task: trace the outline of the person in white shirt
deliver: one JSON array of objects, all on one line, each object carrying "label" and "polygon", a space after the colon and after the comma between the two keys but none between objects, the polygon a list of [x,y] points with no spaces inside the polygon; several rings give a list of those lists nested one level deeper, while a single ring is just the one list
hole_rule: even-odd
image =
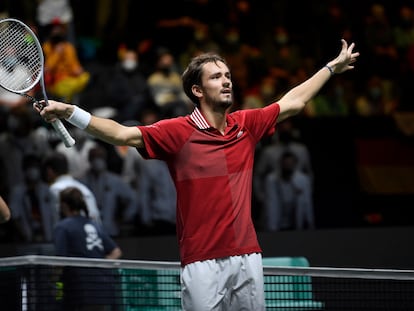
[{"label": "person in white shirt", "polygon": [[64,154],[58,152],[54,152],[45,158],[43,165],[46,174],[46,178],[50,185],[50,188],[54,202],[54,203],[60,215],[59,200],[59,196],[61,191],[69,187],[77,187],[82,193],[88,209],[89,217],[94,220],[99,224],[102,224],[99,208],[98,210],[96,199],[93,193],[87,186],[76,179],[68,173],[68,160]]}]

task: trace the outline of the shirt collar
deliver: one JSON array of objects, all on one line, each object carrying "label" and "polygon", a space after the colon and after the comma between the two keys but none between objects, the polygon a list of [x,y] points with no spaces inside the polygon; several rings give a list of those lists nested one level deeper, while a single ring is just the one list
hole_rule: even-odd
[{"label": "shirt collar", "polygon": [[200,130],[201,129],[207,129],[212,127],[210,125],[201,113],[201,111],[197,108],[199,107],[195,107],[194,111],[191,113],[190,117]]}]

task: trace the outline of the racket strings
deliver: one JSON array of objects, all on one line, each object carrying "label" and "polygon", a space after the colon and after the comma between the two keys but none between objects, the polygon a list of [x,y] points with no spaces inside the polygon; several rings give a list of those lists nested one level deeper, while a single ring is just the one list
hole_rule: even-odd
[{"label": "racket strings", "polygon": [[24,92],[34,87],[34,86],[39,80],[43,67],[41,53],[35,39],[31,33],[27,31],[26,27],[18,23],[9,22],[7,23],[1,23],[0,28],[0,84],[4,87],[14,92]]}]

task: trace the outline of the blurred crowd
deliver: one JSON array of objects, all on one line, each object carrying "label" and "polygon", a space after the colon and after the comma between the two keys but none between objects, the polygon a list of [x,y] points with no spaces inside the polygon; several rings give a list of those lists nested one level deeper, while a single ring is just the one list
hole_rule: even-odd
[{"label": "blurred crowd", "polygon": [[[411,84],[414,73],[414,4],[408,1],[328,1],[299,3],[300,9],[288,1],[216,0],[149,1],[107,0],[83,1],[73,0],[18,0],[0,2],[0,16],[18,18],[29,24],[40,38],[45,56],[45,81],[49,97],[74,103],[98,115],[112,118],[129,125],[154,123],[158,120],[187,114],[192,111],[192,104],[183,93],[180,76],[190,58],[204,51],[216,51],[226,58],[232,71],[235,99],[234,109],[246,109],[265,106],[317,70],[339,51],[341,38],[355,43],[362,56],[353,75],[335,76],[307,107],[303,114],[305,118],[326,117],[381,116],[414,111]],[[152,234],[173,234],[175,229],[175,190],[164,163],[154,160],[144,161],[133,148],[107,145],[66,124],[76,140],[75,147],[67,148],[61,143],[51,127],[38,117],[26,99],[1,90],[0,95],[0,194],[7,200],[12,212],[12,221],[2,228],[0,239],[5,241],[34,242],[51,241],[53,227],[62,215],[56,206],[54,190],[76,184],[83,189],[90,215],[96,219],[112,237]],[[260,230],[270,231],[315,228],[312,193],[314,173],[311,164],[311,156],[293,123],[286,121],[272,138],[258,146],[254,188],[254,216]],[[35,88],[32,95],[41,94]]]}]

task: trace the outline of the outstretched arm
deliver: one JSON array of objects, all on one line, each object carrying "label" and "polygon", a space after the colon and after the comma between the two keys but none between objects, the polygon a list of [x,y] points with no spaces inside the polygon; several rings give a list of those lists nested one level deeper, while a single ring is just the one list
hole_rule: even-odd
[{"label": "outstretched arm", "polygon": [[348,47],[348,43],[342,38],[342,48],[338,56],[334,59],[327,63],[327,65],[322,68],[307,80],[292,89],[283,96],[278,102],[280,106],[280,113],[277,121],[281,121],[300,112],[305,106],[319,91],[333,74],[338,74],[354,68],[353,64],[359,55],[359,52],[354,52],[353,50],[356,44],[352,43]]},{"label": "outstretched arm", "polygon": [[11,215],[10,210],[8,206],[2,197],[0,195],[0,223],[4,223],[8,221],[10,219]]},{"label": "outstretched arm", "polygon": [[87,112],[73,105],[51,100],[48,100],[49,106],[42,106],[34,105],[35,110],[39,112],[46,122],[52,122],[57,119],[65,119],[69,122],[85,131],[95,137],[113,145],[119,145],[136,147],[140,148],[144,146],[141,130],[134,126],[125,126],[113,120],[98,117],[91,115]]}]

